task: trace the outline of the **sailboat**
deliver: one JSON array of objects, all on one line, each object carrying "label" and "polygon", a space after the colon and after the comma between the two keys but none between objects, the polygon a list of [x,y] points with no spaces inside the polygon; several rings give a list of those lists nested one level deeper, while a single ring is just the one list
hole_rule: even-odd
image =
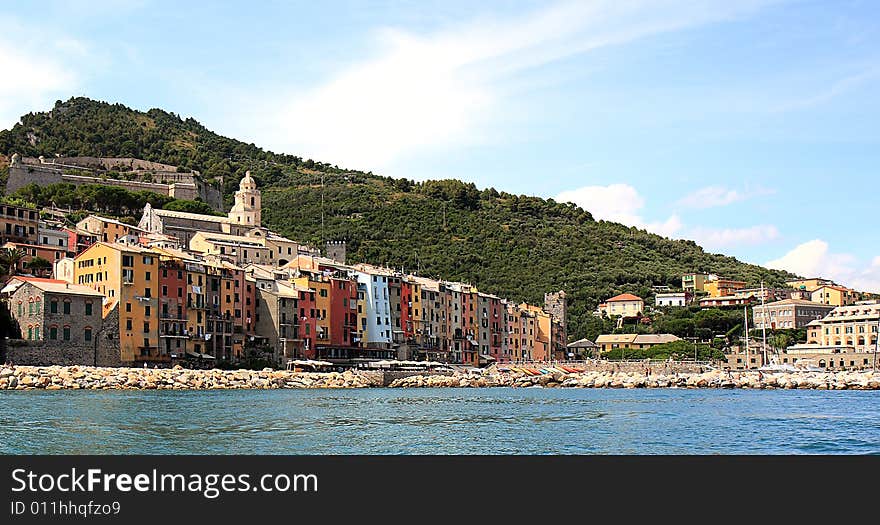
[{"label": "sailboat", "polygon": [[779,350],[774,348],[772,357],[768,357],[766,338],[766,327],[767,319],[764,289],[764,284],[762,280],[761,284],[762,340],[762,349],[764,365],[758,368],[759,371],[766,372],[798,372],[803,370],[787,363],[781,363],[779,357]]}]

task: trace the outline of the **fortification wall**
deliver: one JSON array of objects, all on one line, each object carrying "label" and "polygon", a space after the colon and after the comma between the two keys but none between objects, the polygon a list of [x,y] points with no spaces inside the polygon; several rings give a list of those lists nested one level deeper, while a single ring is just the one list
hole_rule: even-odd
[{"label": "fortification wall", "polygon": [[[151,172],[155,182],[104,178],[97,176],[64,174],[64,169],[89,169],[87,161],[83,161],[81,165],[69,163],[71,159],[86,159],[105,162],[112,167],[111,161],[135,161],[139,159],[101,159],[86,157],[63,158],[65,164],[48,162],[42,163],[37,159],[28,158],[22,161],[10,164],[6,190],[7,194],[13,193],[24,186],[33,183],[43,186],[65,182],[76,185],[87,184],[100,184],[121,187],[129,191],[150,191],[180,199],[193,200],[200,199],[216,210],[223,211],[223,201],[220,189],[204,182],[197,178],[191,173],[178,173],[174,171]],[[174,167],[146,161],[138,161],[152,165],[174,169]],[[138,172],[130,172],[139,176]]]}]

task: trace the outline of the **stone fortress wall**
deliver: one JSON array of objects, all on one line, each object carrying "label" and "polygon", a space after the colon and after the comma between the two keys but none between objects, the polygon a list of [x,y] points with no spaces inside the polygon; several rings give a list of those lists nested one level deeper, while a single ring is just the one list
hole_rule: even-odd
[{"label": "stone fortress wall", "polygon": [[[121,187],[129,191],[151,191],[179,199],[194,200],[198,198],[205,202],[218,211],[223,211],[223,200],[220,188],[206,183],[200,179],[197,172],[178,173],[175,166],[131,158],[69,157],[50,159],[12,156],[6,189],[7,195],[31,183],[35,183],[41,186],[64,182],[77,185],[93,183]],[[100,175],[109,170],[131,175],[139,178],[149,173],[154,182],[138,180],[110,179]],[[80,171],[91,172],[94,176],[63,173],[71,169]]]}]

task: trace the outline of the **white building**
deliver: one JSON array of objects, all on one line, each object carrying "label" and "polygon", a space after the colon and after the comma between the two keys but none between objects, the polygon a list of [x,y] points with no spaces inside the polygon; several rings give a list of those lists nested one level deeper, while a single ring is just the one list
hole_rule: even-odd
[{"label": "white building", "polygon": [[687,294],[684,292],[671,292],[669,293],[659,293],[655,295],[655,306],[663,306],[684,307],[687,303]]},{"label": "white building", "polygon": [[366,327],[360,327],[366,335],[365,344],[382,344],[390,347],[392,340],[391,308],[389,298],[388,275],[380,270],[376,269],[368,272],[358,270],[356,273],[358,282],[365,294],[364,301]]}]

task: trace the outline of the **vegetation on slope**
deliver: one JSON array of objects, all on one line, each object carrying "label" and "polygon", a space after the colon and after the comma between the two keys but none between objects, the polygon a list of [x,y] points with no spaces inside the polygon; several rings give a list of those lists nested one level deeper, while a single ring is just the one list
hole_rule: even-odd
[{"label": "vegetation on slope", "polygon": [[572,205],[534,197],[505,193],[454,180],[417,182],[352,171],[290,155],[270,153],[254,145],[219,136],[197,122],[155,108],[143,113],[124,106],[77,98],[57,103],[50,112],[26,114],[12,130],[0,131],[0,154],[129,156],[196,169],[206,178],[224,177],[224,193],[228,201],[244,171],[250,169],[263,191],[263,220],[265,225],[295,239],[320,245],[324,240],[347,240],[349,260],[383,264],[428,276],[468,281],[489,292],[514,300],[542,304],[544,292],[564,289],[569,295],[570,340],[588,335],[594,322],[591,313],[598,303],[617,293],[630,292],[649,299],[652,285],[679,286],[682,272],[707,271],[757,284],[762,280],[769,286],[781,285],[791,274],[743,263],[731,257],[707,253],[691,241],[674,241],[629,226],[593,219],[589,212]]}]

